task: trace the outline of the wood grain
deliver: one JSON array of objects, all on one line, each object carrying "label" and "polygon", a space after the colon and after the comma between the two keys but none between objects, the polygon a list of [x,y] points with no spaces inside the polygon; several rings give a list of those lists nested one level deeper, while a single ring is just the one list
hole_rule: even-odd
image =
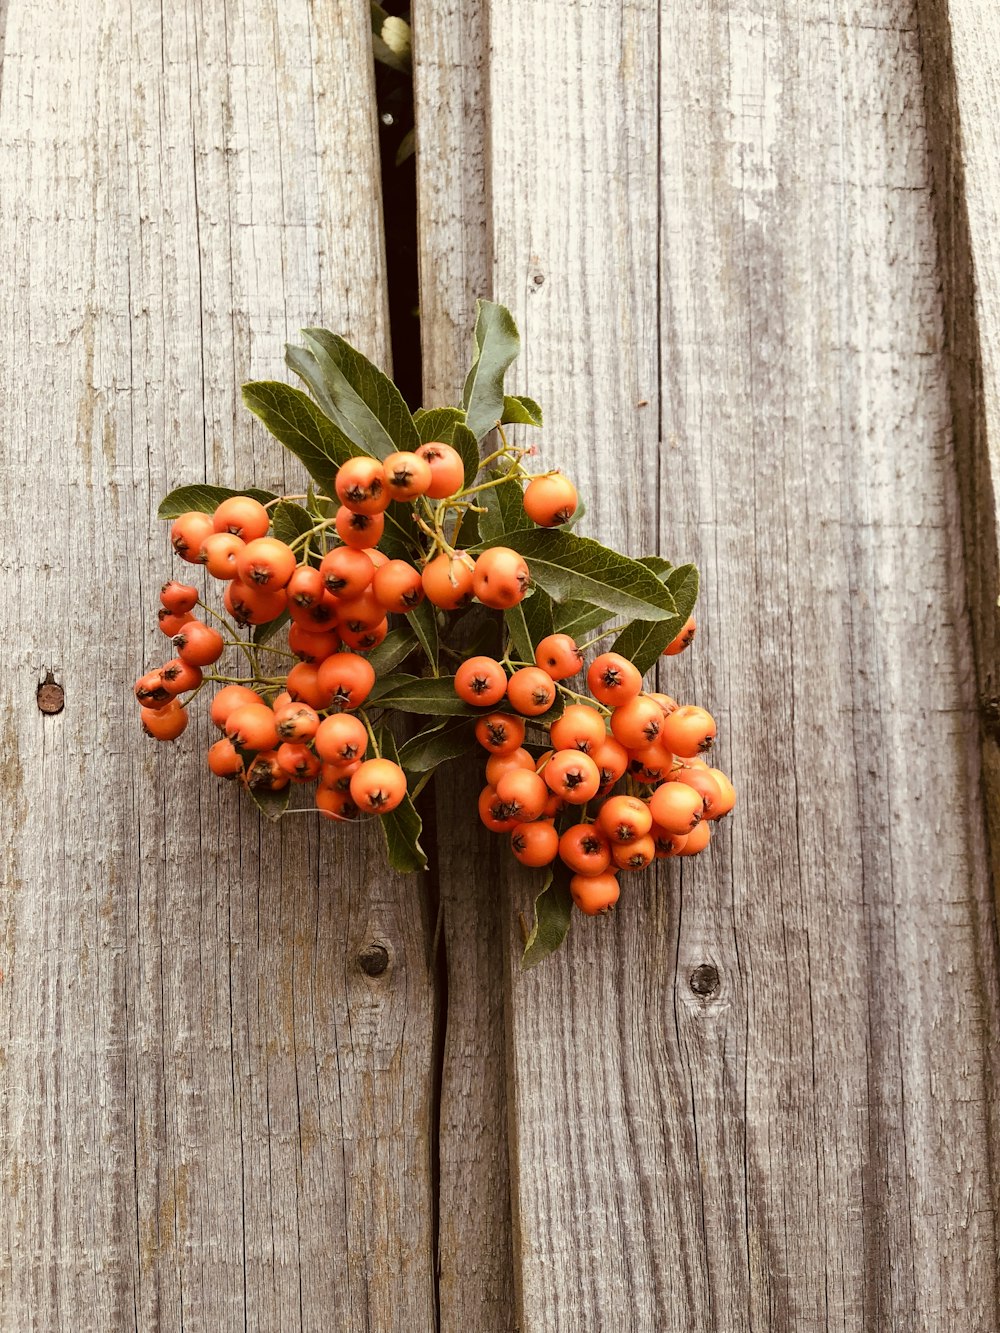
[{"label": "wood grain", "polygon": [[1000,254],[995,237],[997,129],[994,112],[1000,79],[1000,15],[983,4],[922,0],[919,5],[929,137],[939,241],[939,269],[943,287],[951,400],[967,556],[966,569],[976,657],[986,805],[995,886],[1000,886],[1000,614],[1000,521],[1000,420],[996,403],[1000,378]]},{"label": "wood grain", "polygon": [[[141,738],[130,685],[142,668],[167,656],[154,624],[158,586],[173,567],[155,499],[173,484],[201,479],[281,484],[283,452],[254,427],[238,401],[241,380],[282,374],[282,343],[311,321],[342,328],[369,354],[385,353],[385,298],[367,10],[344,0],[131,6],[10,2],[0,108],[0,171],[8,187],[0,214],[0,316],[5,352],[0,378],[0,431],[4,441],[2,707],[5,829],[0,972],[0,1157],[3,1183],[0,1322],[6,1329],[297,1329],[435,1326],[431,1170],[433,986],[427,964],[431,927],[421,886],[384,873],[372,833],[318,831],[311,819],[265,828],[234,791],[209,779],[201,753],[211,733],[203,712],[170,750]],[[48,669],[65,689],[64,711],[43,716],[34,693]],[[390,965],[377,977],[359,970],[359,953],[371,941],[384,943]]]},{"label": "wood grain", "polygon": [[[437,875],[442,921],[442,959],[446,987],[441,1074],[438,1149],[438,1256],[440,1319],[442,1329],[506,1330],[513,1327],[513,1278],[504,1047],[503,918],[499,889],[505,852],[480,825],[470,802],[484,780],[480,761],[450,765],[435,782],[437,823]],[[417,161],[421,328],[425,404],[458,403],[470,355],[476,298],[490,295],[485,117],[488,67],[486,15],[481,1],[420,0],[413,6],[415,107],[419,134]]]},{"label": "wood grain", "polygon": [[517,380],[547,408],[545,461],[567,463],[588,495],[587,530],[630,549],[698,560],[704,580],[696,648],[661,674],[666,689],[714,709],[721,724],[720,758],[741,792],[737,814],[703,859],[627,888],[613,921],[576,924],[563,956],[525,977],[517,972],[516,893],[509,921],[513,1174],[521,1317],[524,1329],[989,1329],[997,1325],[995,1123],[997,996],[996,936],[980,803],[975,686],[959,522],[959,500],[916,13],[911,5],[581,4],[531,0],[492,6],[489,141],[496,294],[513,306],[527,344]]}]

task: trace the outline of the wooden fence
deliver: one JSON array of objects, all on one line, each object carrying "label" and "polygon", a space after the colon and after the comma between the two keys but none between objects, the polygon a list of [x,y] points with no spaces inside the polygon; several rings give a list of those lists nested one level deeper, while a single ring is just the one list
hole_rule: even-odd
[{"label": "wooden fence", "polygon": [[[642,878],[611,920],[578,925],[560,956],[525,976],[516,965],[529,889],[474,821],[472,769],[441,786],[436,880],[392,877],[367,831],[265,826],[203,770],[204,719],[168,754],[139,736],[130,683],[159,650],[153,607],[169,554],[155,500],[179,481],[282,483],[284,460],[239,405],[243,379],[283,376],[282,346],[303,324],[324,323],[384,360],[387,326],[368,6],[358,0],[220,0],[220,4],[0,1],[0,425],[4,462],[2,618],[3,878],[0,893],[0,1326],[5,1330],[651,1330],[997,1330],[1000,975],[987,824],[999,817],[996,475],[1000,468],[1000,248],[996,224],[1000,16],[985,0],[856,0],[783,6],[764,0],[414,0],[424,379],[428,401],[455,400],[476,295],[512,306],[524,340],[518,383],[546,406],[545,459],[571,470],[588,498],[587,530],[630,551],[696,559],[704,574],[699,639],[665,678],[720,716],[722,757],[742,804],[706,859]],[[43,713],[35,690],[50,672],[66,706]]]}]

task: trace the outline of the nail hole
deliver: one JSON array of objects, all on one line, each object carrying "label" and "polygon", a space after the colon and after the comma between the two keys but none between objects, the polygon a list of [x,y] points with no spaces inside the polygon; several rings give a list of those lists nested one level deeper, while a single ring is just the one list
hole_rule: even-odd
[{"label": "nail hole", "polygon": [[701,964],[692,971],[689,978],[689,985],[696,994],[703,996],[711,995],[719,988],[720,978],[717,969],[712,964]]},{"label": "nail hole", "polygon": [[373,977],[381,975],[387,969],[389,962],[389,952],[382,944],[376,942],[366,945],[359,954],[358,960],[361,970],[367,975]]},{"label": "nail hole", "polygon": [[37,705],[42,713],[50,715],[57,714],[64,709],[64,688],[55,681],[53,674],[50,670],[46,675],[45,680],[38,686],[36,695]]}]

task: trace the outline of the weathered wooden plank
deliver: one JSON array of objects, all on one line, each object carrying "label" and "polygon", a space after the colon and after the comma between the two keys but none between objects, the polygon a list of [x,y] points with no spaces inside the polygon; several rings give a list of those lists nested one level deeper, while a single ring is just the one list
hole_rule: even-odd
[{"label": "weathered wooden plank", "polygon": [[[282,342],[308,321],[330,322],[377,356],[387,347],[376,148],[366,7],[335,0],[318,11],[304,0],[150,7],[10,2],[0,108],[0,173],[8,186],[0,216],[0,323],[5,351],[0,379],[0,426],[6,449],[2,623],[5,812],[0,1103],[3,1186],[0,1324],[44,1329],[430,1327],[435,1323],[431,1183],[433,989],[426,962],[431,930],[418,885],[381,871],[375,832],[319,830],[305,819],[265,828],[232,791],[210,781],[199,754],[210,734],[202,715],[169,752],[140,737],[130,684],[144,664],[165,656],[155,628],[156,588],[172,564],[154,501],[172,483],[203,478],[281,482],[284,461],[238,404],[241,379],[282,373]],[[35,685],[49,668],[65,688],[65,711],[44,717],[35,706]],[[389,966],[372,976],[358,966],[366,944],[383,943]]]},{"label": "weathered wooden plank", "polygon": [[513,909],[509,925],[514,1199],[524,1328],[744,1329],[993,1327],[997,1322],[995,1133],[987,1100],[996,1084],[997,962],[979,791],[972,659],[958,524],[959,512],[916,16],[911,4],[819,6],[580,4],[527,0],[492,6],[489,137],[496,296],[513,304],[527,344],[518,378],[547,407],[553,461],[567,461],[588,494],[588,529],[637,553],[657,542],[665,555],[696,558],[705,574],[700,636],[693,653],[661,674],[665,687],[717,710],[722,728],[721,758],[741,793],[740,811],[704,860],[666,869],[657,886],[627,886],[614,921],[577,925],[561,958],[522,977]]},{"label": "weathered wooden plank", "polygon": [[[469,794],[482,784],[482,765],[473,759],[452,766],[435,785],[438,824],[437,867],[447,999],[443,1037],[438,1148],[438,1255],[440,1322],[443,1329],[505,1330],[513,1326],[513,1279],[504,1048],[502,902],[497,890],[502,852],[469,811]],[[487,175],[485,158],[486,18],[480,0],[458,5],[449,0],[420,0],[413,6],[415,103],[419,137],[417,163],[423,381],[426,404],[458,403],[470,353],[476,298],[490,294],[490,273],[487,243]]]},{"label": "weathered wooden plank", "polygon": [[967,578],[976,654],[986,807],[995,885],[1000,885],[1000,673],[1000,545],[998,513],[1000,490],[1000,431],[997,392],[1000,381],[1000,253],[996,237],[997,186],[995,165],[998,134],[995,111],[1000,74],[1000,15],[991,7],[962,0],[921,0],[918,6],[939,242],[939,266],[945,297],[946,338],[958,472],[967,552]]}]

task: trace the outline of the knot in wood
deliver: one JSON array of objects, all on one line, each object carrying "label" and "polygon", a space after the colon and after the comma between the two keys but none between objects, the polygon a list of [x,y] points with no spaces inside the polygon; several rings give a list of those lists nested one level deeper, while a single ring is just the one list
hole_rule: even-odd
[{"label": "knot in wood", "polygon": [[57,714],[63,710],[64,704],[64,688],[55,681],[53,674],[49,670],[44,681],[38,685],[36,696],[37,706],[42,713],[50,715]]},{"label": "knot in wood", "polygon": [[358,956],[358,962],[361,969],[367,976],[376,977],[385,972],[389,963],[389,954],[385,946],[377,942],[371,942],[362,949]]},{"label": "knot in wood", "polygon": [[707,963],[700,965],[693,970],[689,978],[689,984],[692,991],[701,996],[708,996],[712,994],[719,988],[720,982],[719,974],[715,966]]}]

